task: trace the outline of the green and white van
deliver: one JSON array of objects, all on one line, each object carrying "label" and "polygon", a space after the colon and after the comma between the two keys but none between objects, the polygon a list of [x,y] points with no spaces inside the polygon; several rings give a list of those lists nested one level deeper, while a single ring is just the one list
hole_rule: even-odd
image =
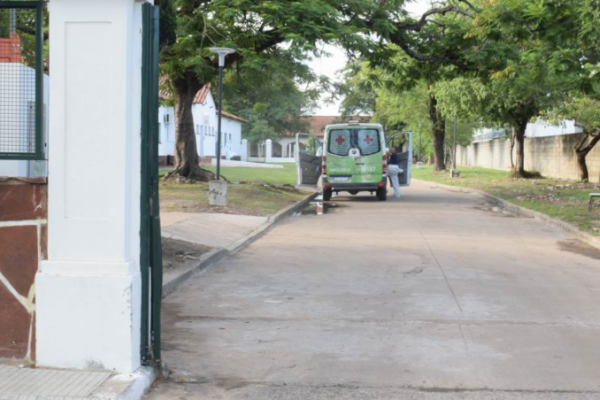
[{"label": "green and white van", "polygon": [[[348,122],[350,123],[328,125],[325,130],[323,141],[311,135],[297,134],[297,157],[299,184],[316,184],[321,177],[323,192],[323,200],[329,201],[333,193],[348,192],[353,195],[363,192],[369,192],[377,195],[378,199],[384,202],[387,198],[387,164],[386,157],[389,146],[395,147],[400,156],[400,167],[404,172],[399,176],[400,184],[406,186],[410,185],[412,157],[412,136],[410,132],[398,132],[386,140],[383,126],[379,124]],[[307,140],[303,147],[302,139]]]}]

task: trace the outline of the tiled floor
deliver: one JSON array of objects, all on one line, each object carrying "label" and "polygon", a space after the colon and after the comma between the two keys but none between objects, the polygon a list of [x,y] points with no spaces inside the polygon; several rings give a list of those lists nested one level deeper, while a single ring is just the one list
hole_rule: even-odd
[{"label": "tiled floor", "polygon": [[102,371],[81,371],[22,368],[11,366],[0,366],[0,400],[27,399],[57,399],[66,400],[85,399],[96,389],[111,377],[111,373]]}]

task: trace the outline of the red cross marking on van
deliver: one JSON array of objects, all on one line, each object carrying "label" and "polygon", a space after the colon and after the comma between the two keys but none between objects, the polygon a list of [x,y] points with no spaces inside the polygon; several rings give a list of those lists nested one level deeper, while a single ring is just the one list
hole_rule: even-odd
[{"label": "red cross marking on van", "polygon": [[371,138],[368,134],[364,140],[368,145],[371,145],[375,139]]},{"label": "red cross marking on van", "polygon": [[342,136],[338,136],[336,140],[336,141],[338,145],[338,146],[342,146],[345,142],[345,138]]}]

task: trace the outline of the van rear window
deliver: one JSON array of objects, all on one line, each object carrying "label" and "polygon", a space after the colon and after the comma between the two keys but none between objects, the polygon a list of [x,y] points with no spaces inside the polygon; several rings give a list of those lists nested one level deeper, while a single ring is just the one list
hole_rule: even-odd
[{"label": "van rear window", "polygon": [[328,152],[335,155],[344,156],[348,155],[350,148],[357,148],[363,156],[375,154],[381,151],[381,144],[379,138],[379,132],[375,129],[342,129],[329,131]]},{"label": "van rear window", "polygon": [[348,154],[351,147],[351,130],[333,130],[329,132],[328,148],[328,152],[335,155],[344,156]]},{"label": "van rear window", "polygon": [[356,141],[360,150],[361,155],[365,156],[377,153],[380,151],[380,142],[379,138],[378,131],[374,129],[362,129],[357,131]]}]

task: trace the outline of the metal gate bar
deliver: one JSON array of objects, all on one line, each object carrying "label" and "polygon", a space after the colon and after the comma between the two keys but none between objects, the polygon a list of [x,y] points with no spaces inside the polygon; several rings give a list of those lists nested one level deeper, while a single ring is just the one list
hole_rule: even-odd
[{"label": "metal gate bar", "polygon": [[161,352],[160,317],[162,297],[162,257],[160,215],[158,184],[159,177],[158,166],[158,120],[159,38],[159,9],[146,2],[143,6],[142,106],[141,191],[141,245],[140,264],[142,280],[142,297],[141,354],[143,364],[161,363]]}]

